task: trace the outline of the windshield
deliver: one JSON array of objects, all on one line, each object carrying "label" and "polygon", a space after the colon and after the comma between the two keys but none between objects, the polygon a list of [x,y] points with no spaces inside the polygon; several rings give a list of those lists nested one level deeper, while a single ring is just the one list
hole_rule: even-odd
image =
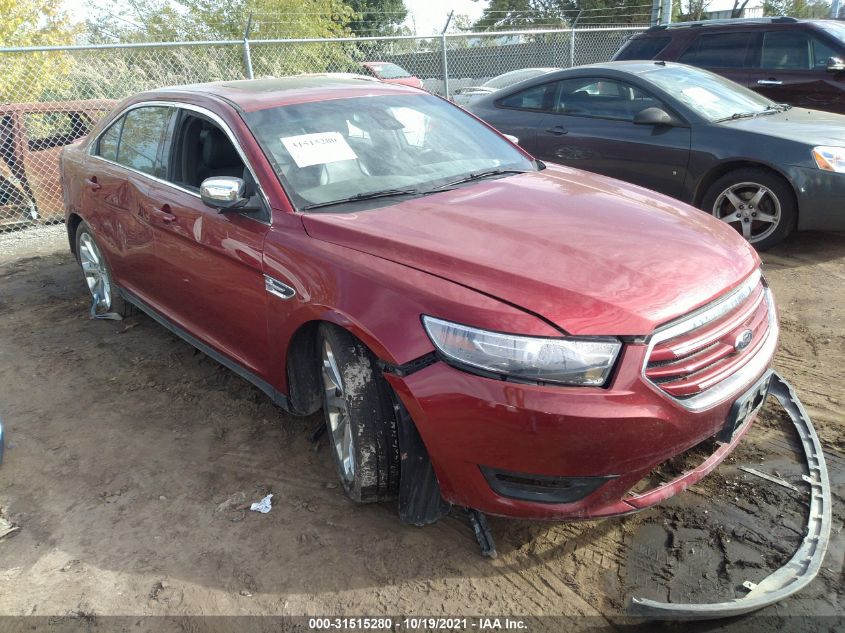
[{"label": "windshield", "polygon": [[247,113],[244,117],[298,209],[368,196],[381,192],[400,190],[422,195],[442,186],[489,170],[530,171],[538,169],[535,164],[508,142],[459,108],[431,95],[405,95],[359,97],[289,105]]},{"label": "windshield", "polygon": [[383,64],[371,65],[370,67],[378,77],[385,79],[391,79],[411,77],[410,73],[403,68],[395,64],[389,63],[385,63]]},{"label": "windshield", "polygon": [[825,20],[823,21],[819,21],[814,24],[822,29],[827,33],[843,43],[845,43],[845,23]]},{"label": "windshield", "polygon": [[704,70],[680,66],[666,66],[647,71],[640,76],[675,97],[694,111],[712,121],[724,120],[739,115],[751,115],[770,112],[777,106],[774,102],[756,93],[722,77]]}]

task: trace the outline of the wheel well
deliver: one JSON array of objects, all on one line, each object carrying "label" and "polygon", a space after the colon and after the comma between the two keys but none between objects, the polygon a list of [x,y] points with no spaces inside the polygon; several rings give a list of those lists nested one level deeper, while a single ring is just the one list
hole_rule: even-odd
[{"label": "wheel well", "polygon": [[793,185],[781,172],[767,165],[750,161],[731,161],[733,162],[723,163],[716,166],[701,179],[694,196],[694,205],[700,209],[704,197],[707,191],[713,183],[726,174],[739,169],[748,168],[759,169],[767,172],[779,178],[788,185],[797,201],[797,197]]},{"label": "wheel well", "polygon": [[66,226],[71,252],[76,256],[76,235],[77,229],[82,220],[80,216],[76,214],[71,214],[68,218]]},{"label": "wheel well", "polygon": [[289,405],[293,413],[303,415],[309,415],[316,412],[322,407],[321,392],[321,379],[317,353],[317,331],[321,321],[312,321],[301,325],[294,334],[288,347],[286,363]]}]

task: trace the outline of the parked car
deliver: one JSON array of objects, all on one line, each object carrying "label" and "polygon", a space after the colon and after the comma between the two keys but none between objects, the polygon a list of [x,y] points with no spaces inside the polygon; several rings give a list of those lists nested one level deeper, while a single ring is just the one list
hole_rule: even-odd
[{"label": "parked car", "polygon": [[679,62],[705,68],[724,76],[773,100],[799,107],[845,114],[845,23],[834,20],[800,20],[786,17],[695,22],[656,26],[630,39],[614,56],[614,60],[639,60],[650,59]]},{"label": "parked car", "polygon": [[477,86],[464,87],[456,92],[452,97],[453,102],[459,105],[467,105],[473,102],[479,98],[490,94],[496,91],[544,74],[557,69],[555,68],[526,68],[507,72],[497,76]]},{"label": "parked car", "polygon": [[57,220],[63,217],[63,205],[58,166],[58,156],[63,147],[87,135],[93,126],[116,102],[101,101],[84,101],[17,104],[0,104],[0,228],[28,223],[38,218]]},{"label": "parked car", "polygon": [[[647,508],[705,476],[740,441],[763,399],[778,335],[776,312],[755,251],[727,225],[669,198],[605,177],[541,163],[457,106],[409,87],[315,76],[208,84],[140,93],[124,101],[83,143],[66,148],[62,156],[68,235],[97,311],[125,312],[129,303],[254,384],[290,414],[307,415],[322,409],[339,478],[348,497],[363,503],[399,495],[402,518],[415,524],[434,520],[453,504],[504,516],[562,519],[612,516]],[[652,470],[689,448],[711,447],[707,463],[654,490],[634,489]]]},{"label": "parked car", "polygon": [[707,211],[735,229],[758,248],[765,249],[779,242],[794,229],[845,230],[845,116],[782,106],[706,70],[665,62],[612,62],[554,72],[477,101],[468,109],[504,133],[517,137],[520,144],[536,157],[622,179],[674,197]]},{"label": "parked car", "polygon": [[409,86],[417,88],[424,88],[423,83],[419,78],[412,75],[405,69],[395,64],[388,62],[362,62],[361,65],[365,73],[387,83],[390,83]]}]

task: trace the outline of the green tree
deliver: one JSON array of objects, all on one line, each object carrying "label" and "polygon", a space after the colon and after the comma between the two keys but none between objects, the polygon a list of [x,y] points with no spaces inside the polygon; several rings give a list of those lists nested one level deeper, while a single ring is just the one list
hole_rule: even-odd
[{"label": "green tree", "polygon": [[[72,26],[67,15],[62,11],[62,0],[0,0],[0,43],[7,47],[50,46],[72,44],[78,34],[78,29]],[[39,100],[47,87],[61,80],[69,67],[70,61],[63,53],[57,52],[14,54],[10,53],[0,54],[0,102],[6,101],[17,102]]]},{"label": "green tree", "polygon": [[591,0],[584,2],[577,0],[491,0],[481,17],[475,24],[475,28],[482,30],[506,30],[516,28],[551,28],[560,27],[567,28],[576,23],[583,26],[609,24],[647,24],[650,16],[650,9],[643,0]]},{"label": "green tree", "polygon": [[346,4],[353,10],[354,16],[348,26],[356,34],[361,36],[376,35],[393,35],[403,31],[402,26],[408,14],[403,0],[346,0]]},{"label": "green tree", "polygon": [[823,18],[828,17],[830,10],[830,3],[823,0],[764,0],[764,15],[771,16],[787,16],[799,18]]},{"label": "green tree", "polygon": [[252,36],[266,39],[334,37],[350,33],[347,27],[353,16],[353,10],[347,5],[335,0],[108,0],[110,8],[97,12],[97,18],[89,21],[88,28],[94,41],[118,41],[125,42],[242,39],[249,15],[253,16]]}]

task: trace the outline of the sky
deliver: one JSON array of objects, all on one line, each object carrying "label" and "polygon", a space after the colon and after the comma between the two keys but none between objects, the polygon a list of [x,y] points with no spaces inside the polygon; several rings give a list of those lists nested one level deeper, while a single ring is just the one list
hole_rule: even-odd
[{"label": "sky", "polygon": [[[426,35],[441,31],[451,10],[454,10],[456,15],[467,15],[473,20],[479,18],[487,2],[483,0],[404,0],[410,14],[407,23],[410,28],[415,29],[417,34]],[[73,18],[81,21],[86,19],[91,10],[88,6],[88,0],[64,0],[65,7]]]}]

